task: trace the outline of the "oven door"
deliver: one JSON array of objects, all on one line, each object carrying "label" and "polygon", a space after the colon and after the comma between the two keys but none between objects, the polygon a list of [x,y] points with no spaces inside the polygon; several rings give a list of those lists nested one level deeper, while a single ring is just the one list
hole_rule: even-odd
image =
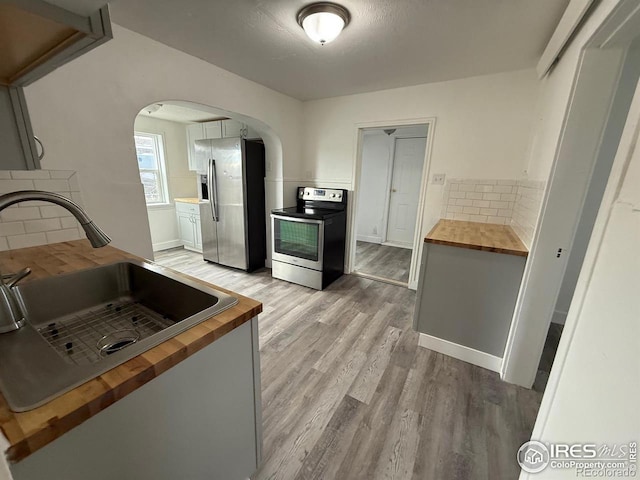
[{"label": "oven door", "polygon": [[312,269],[322,271],[323,259],[324,231],[324,222],[320,220],[289,217],[272,213],[272,233],[273,247],[272,260],[279,261]]}]

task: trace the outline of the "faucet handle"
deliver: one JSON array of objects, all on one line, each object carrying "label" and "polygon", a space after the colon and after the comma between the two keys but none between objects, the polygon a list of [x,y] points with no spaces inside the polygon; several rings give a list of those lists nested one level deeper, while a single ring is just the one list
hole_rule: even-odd
[{"label": "faucet handle", "polygon": [[2,281],[9,281],[5,285],[9,288],[13,288],[16,284],[27,276],[32,272],[29,267],[23,269],[16,273],[10,274],[2,275]]}]

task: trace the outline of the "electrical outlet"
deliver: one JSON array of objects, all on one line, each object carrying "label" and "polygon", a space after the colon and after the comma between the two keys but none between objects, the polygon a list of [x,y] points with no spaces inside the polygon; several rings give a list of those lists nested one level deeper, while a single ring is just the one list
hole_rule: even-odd
[{"label": "electrical outlet", "polygon": [[434,174],[432,177],[432,184],[437,185],[444,185],[446,175],[444,174]]}]

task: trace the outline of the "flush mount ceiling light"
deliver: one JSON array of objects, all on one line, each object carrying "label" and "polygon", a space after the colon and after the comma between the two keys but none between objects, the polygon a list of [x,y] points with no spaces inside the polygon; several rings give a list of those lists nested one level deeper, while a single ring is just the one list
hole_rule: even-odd
[{"label": "flush mount ceiling light", "polygon": [[312,40],[323,45],[334,40],[349,23],[350,17],[348,10],[340,5],[328,2],[319,2],[308,5],[299,12],[297,17],[298,23]]}]

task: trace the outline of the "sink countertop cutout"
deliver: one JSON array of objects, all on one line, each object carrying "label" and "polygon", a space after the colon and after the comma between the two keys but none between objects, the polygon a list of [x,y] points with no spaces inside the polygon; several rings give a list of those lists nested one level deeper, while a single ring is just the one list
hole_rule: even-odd
[{"label": "sink countertop cutout", "polygon": [[[16,413],[10,409],[4,397],[0,394],[0,428],[11,445],[6,453],[10,461],[16,462],[41,448],[172,367],[262,312],[262,304],[256,301],[191,277],[176,273],[176,275],[232,295],[238,299],[238,304],[135,357],[37,408],[26,412]],[[6,272],[17,271],[27,266],[33,270],[29,281],[126,260],[142,261],[142,259],[110,246],[94,250],[86,239],[49,245],[0,252],[0,270]]]}]

